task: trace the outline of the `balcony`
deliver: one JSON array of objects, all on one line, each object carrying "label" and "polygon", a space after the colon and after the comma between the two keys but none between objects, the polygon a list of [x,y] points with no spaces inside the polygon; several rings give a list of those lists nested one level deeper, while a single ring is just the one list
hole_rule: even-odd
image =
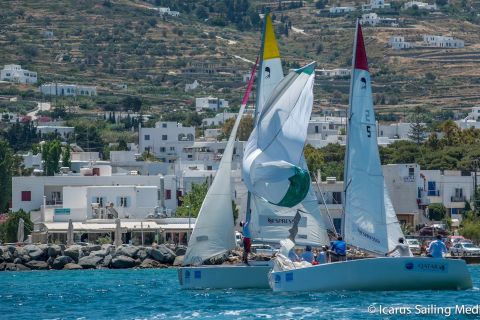
[{"label": "balcony", "polygon": [[466,198],[465,196],[452,196],[451,198],[451,202],[465,202]]},{"label": "balcony", "polygon": [[404,176],[403,178],[404,182],[415,182],[415,176]]}]

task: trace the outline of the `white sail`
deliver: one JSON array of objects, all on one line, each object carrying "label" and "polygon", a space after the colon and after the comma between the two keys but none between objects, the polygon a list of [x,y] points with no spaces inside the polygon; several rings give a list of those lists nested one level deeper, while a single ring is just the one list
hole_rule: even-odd
[{"label": "white sail", "polygon": [[200,209],[194,228],[189,240],[187,250],[184,258],[183,265],[200,265],[207,259],[235,248],[234,222],[232,204],[231,170],[232,164],[232,159],[236,135],[245,109],[252,86],[257,64],[256,62],[252,72],[251,77],[238,114],[230,135],[215,177],[208,191]]},{"label": "white sail", "polygon": [[347,133],[347,146],[345,162],[345,214],[344,229],[345,239],[349,244],[372,252],[385,253],[393,248],[398,242],[398,238],[403,236],[386,188],[382,171],[377,142],[377,128],[373,108],[371,82],[361,28],[358,23],[354,49],[354,53],[351,83],[350,106]]},{"label": "white sail", "polygon": [[296,244],[301,245],[309,245],[320,246],[329,244],[329,240],[316,197],[310,189],[306,198],[302,203],[290,208],[275,206],[259,198],[253,201],[251,223],[251,230],[252,238],[258,241],[277,244],[283,239],[288,238],[290,229],[297,210],[300,210],[301,219],[298,225],[298,233],[295,239]]},{"label": "white sail", "polygon": [[308,170],[302,169],[303,155],[303,149],[307,133],[307,128],[313,103],[314,62],[300,69],[291,72],[278,84],[265,105],[254,129],[247,143],[244,155],[243,166],[243,173],[244,181],[249,191],[271,203],[279,206],[292,207],[304,199],[310,188],[310,180]]}]

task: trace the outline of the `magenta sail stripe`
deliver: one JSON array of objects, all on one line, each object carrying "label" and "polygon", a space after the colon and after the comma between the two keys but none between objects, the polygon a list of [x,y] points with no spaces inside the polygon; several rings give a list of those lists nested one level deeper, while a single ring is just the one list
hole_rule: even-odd
[{"label": "magenta sail stripe", "polygon": [[257,56],[255,64],[251,73],[251,75],[246,91],[241,103],[242,105],[246,105],[248,103],[249,97],[253,84],[255,76],[257,66],[258,62],[258,58]]}]

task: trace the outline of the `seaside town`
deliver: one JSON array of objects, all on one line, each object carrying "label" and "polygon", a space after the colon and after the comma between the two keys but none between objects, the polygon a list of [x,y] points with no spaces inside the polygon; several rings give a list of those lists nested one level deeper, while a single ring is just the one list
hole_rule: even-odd
[{"label": "seaside town", "polygon": [[[4,287],[24,288],[17,278],[45,272],[46,277],[63,277],[62,270],[90,279],[98,292],[108,283],[137,290],[129,272],[159,272],[142,275],[168,287],[169,297],[179,297],[190,289],[211,290],[252,290],[269,289],[269,294],[286,292],[403,291],[443,295],[454,290],[465,305],[472,305],[469,295],[478,290],[480,255],[480,55],[480,8],[477,3],[465,1],[289,1],[257,1],[91,0],[57,7],[55,2],[2,1],[0,13],[0,206],[0,284]],[[210,307],[198,305],[181,312],[172,307],[179,301],[171,300],[159,318],[212,315]],[[401,314],[398,308],[387,315],[380,305],[351,300],[369,317]],[[20,298],[0,291],[0,307],[4,303],[9,313],[31,295]],[[143,316],[118,313],[116,308],[86,318],[129,319]],[[59,304],[61,317],[82,317],[79,313]],[[103,284],[93,279],[104,269],[112,269]],[[247,313],[222,305],[222,319],[231,312]],[[432,309],[429,314],[446,316],[447,309]],[[40,318],[56,318],[46,307]],[[480,314],[462,309],[457,314]],[[83,288],[89,280],[85,278],[76,288]],[[261,306],[256,304],[257,315],[262,315]],[[276,313],[268,305],[267,316]],[[154,310],[146,318],[158,317]]]}]

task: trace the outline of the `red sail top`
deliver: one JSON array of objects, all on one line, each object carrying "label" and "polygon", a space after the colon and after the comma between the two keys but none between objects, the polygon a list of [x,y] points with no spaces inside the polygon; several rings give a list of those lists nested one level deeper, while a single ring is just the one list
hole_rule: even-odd
[{"label": "red sail top", "polygon": [[360,22],[358,22],[357,40],[356,45],[355,67],[355,69],[359,69],[363,70],[368,71],[368,64],[366,54],[363,37],[362,30]]}]

